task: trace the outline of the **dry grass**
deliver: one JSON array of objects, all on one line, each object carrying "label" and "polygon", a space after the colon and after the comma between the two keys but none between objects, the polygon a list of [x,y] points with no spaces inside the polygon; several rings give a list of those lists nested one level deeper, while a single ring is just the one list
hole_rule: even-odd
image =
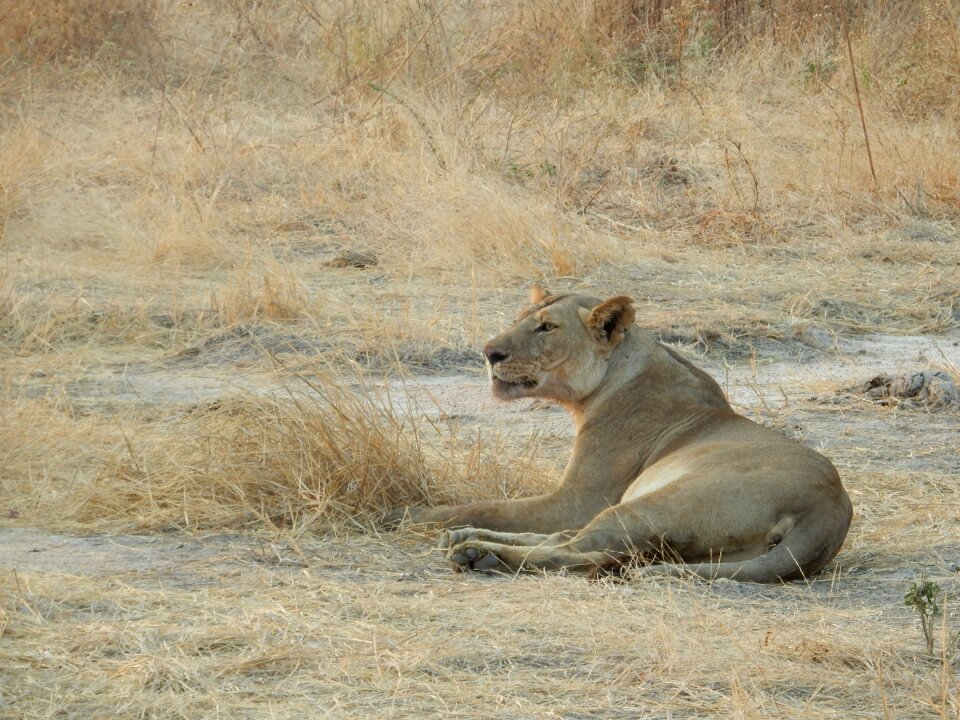
[{"label": "dry grass", "polygon": [[[67,403],[44,400],[22,401],[8,406],[0,418],[0,439],[8,475],[0,484],[6,504],[22,516],[53,525],[75,523],[83,527],[134,527],[145,530],[252,528],[266,527],[299,534],[349,526],[370,529],[384,510],[412,503],[460,502],[473,498],[515,494],[542,485],[538,466],[528,460],[536,444],[508,442],[497,433],[472,439],[459,436],[452,424],[430,420],[430,398],[418,398],[398,390],[368,388],[361,374],[354,379],[313,371],[310,376],[295,374],[269,394],[240,393],[229,399],[167,407],[117,415],[110,424]],[[26,443],[21,435],[23,427],[36,428]]]},{"label": "dry grass", "polygon": [[[420,540],[375,537],[374,519],[394,504],[533,493],[555,480],[569,444],[565,425],[547,410],[482,408],[479,394],[419,377],[473,367],[483,341],[508,321],[534,278],[556,288],[633,294],[643,323],[696,347],[726,347],[734,361],[758,348],[809,354],[797,337],[955,333],[960,319],[959,7],[951,0],[848,2],[852,67],[835,3],[728,0],[564,0],[554,3],[345,0],[253,2],[0,1],[0,524],[82,532],[188,530],[241,532],[216,557],[188,556],[183,570],[94,577],[23,571],[0,582],[0,717],[155,717],[365,716],[656,717],[956,717],[958,689],[950,662],[930,665],[902,599],[912,569],[956,556],[955,417],[864,406],[802,404],[788,385],[792,405],[748,409],[788,431],[800,424],[838,461],[857,503],[857,523],[832,579],[816,586],[754,590],[686,583],[597,585],[556,577],[490,581],[449,577]],[[254,547],[266,538],[290,544],[295,569]]]},{"label": "dry grass", "polygon": [[[297,577],[280,567],[235,572],[229,591],[202,587],[168,588],[162,596],[128,584],[77,582],[66,588],[44,578],[24,579],[9,599],[32,617],[15,636],[17,651],[4,650],[7,667],[31,668],[27,681],[7,699],[34,716],[44,712],[47,685],[61,679],[61,711],[68,717],[93,716],[106,706],[126,717],[146,715],[201,717],[216,713],[239,717],[295,717],[305,712],[342,717],[583,717],[691,716],[816,718],[883,717],[884,707],[897,717],[955,716],[956,701],[942,702],[938,673],[901,649],[907,638],[906,622],[887,623],[881,636],[876,613],[823,599],[811,601],[806,587],[771,596],[702,591],[677,582],[642,588],[590,585],[568,578],[540,578],[482,583],[453,578],[419,578],[416,599],[407,584],[384,575],[336,583],[330,578]],[[123,616],[150,615],[150,631],[122,629]],[[191,574],[222,572],[222,562],[191,568]],[[376,551],[368,546],[353,556],[367,561]],[[447,629],[425,643],[421,637],[439,626]],[[47,652],[46,668],[35,665],[41,647]],[[504,615],[503,607],[538,608],[536,613],[520,610]],[[56,667],[73,664],[77,670],[66,675]],[[744,605],[749,605],[750,627],[744,628]],[[330,594],[336,592],[340,603],[331,608]],[[468,617],[456,612],[463,605],[471,608]],[[440,593],[442,603],[427,599]]]},{"label": "dry grass", "polygon": [[[428,282],[441,304],[458,307],[536,278],[571,278],[593,286],[625,285],[652,307],[672,315],[718,311],[708,322],[750,331],[803,319],[827,320],[851,329],[938,330],[955,324],[953,278],[960,151],[953,128],[951,39],[943,33],[951,6],[932,3],[909,28],[892,9],[857,21],[855,42],[871,81],[861,83],[881,189],[874,194],[843,55],[823,33],[786,45],[770,40],[797,24],[782,13],[724,53],[696,45],[697,25],[684,34],[682,78],[667,67],[624,77],[621,67],[628,49],[656,54],[667,30],[609,29],[616,12],[602,3],[590,11],[523,11],[520,5],[465,12],[437,3],[415,12],[400,5],[330,4],[315,18],[311,4],[278,5],[272,13],[240,4],[214,7],[163,5],[156,26],[167,52],[144,79],[100,64],[35,66],[5,65],[1,176],[7,295],[15,300],[7,346],[18,352],[71,352],[71,342],[95,332],[88,319],[143,314],[175,323],[156,342],[166,344],[258,317],[338,325],[360,298],[388,308],[402,292],[367,279],[381,274],[407,288]],[[373,271],[330,273],[327,263],[337,251],[354,247],[374,251],[380,262]],[[900,91],[934,95],[901,75],[906,66],[940,90],[939,103],[907,101]],[[928,45],[886,41],[893,26],[923,35]],[[777,281],[759,288],[754,268],[778,267]],[[469,331],[473,346],[498,323]],[[892,269],[879,263],[897,263],[900,279],[887,291]],[[204,33],[227,38],[215,47],[198,39]],[[450,333],[439,342],[463,345],[465,338]],[[147,316],[137,332],[157,336]],[[672,290],[683,283],[692,289],[687,298]]]}]

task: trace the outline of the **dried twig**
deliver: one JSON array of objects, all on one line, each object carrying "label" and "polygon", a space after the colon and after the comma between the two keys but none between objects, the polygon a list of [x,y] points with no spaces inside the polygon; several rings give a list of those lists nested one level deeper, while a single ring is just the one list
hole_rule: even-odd
[{"label": "dried twig", "polygon": [[880,189],[878,178],[876,172],[871,149],[859,87],[849,31],[846,12],[841,5],[840,10],[841,24],[848,52],[855,95],[865,142],[866,151],[870,169],[874,184],[875,194],[879,195]]}]

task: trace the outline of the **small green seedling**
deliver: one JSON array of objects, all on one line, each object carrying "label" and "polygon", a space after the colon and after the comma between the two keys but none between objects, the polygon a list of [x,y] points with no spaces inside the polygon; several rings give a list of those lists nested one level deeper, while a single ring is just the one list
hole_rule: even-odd
[{"label": "small green seedling", "polygon": [[904,597],[905,605],[912,608],[919,615],[923,634],[925,639],[927,654],[933,655],[934,648],[933,619],[940,614],[941,610],[938,600],[942,593],[942,589],[937,583],[921,577],[920,582],[913,582]]}]

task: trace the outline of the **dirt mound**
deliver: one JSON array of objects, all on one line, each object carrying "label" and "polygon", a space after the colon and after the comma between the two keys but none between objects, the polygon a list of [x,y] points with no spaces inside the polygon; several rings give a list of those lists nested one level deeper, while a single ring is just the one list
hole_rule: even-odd
[{"label": "dirt mound", "polygon": [[847,389],[846,392],[865,396],[869,399],[885,404],[896,404],[902,407],[947,408],[960,406],[960,391],[951,376],[942,370],[923,370],[898,375],[880,374],[859,385]]}]

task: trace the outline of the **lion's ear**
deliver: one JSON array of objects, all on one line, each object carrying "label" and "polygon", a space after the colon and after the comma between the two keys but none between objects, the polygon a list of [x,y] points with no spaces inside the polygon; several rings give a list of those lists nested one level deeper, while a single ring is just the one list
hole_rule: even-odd
[{"label": "lion's ear", "polygon": [[531,304],[538,304],[548,297],[551,294],[538,283],[534,283],[530,289],[530,300]]},{"label": "lion's ear", "polygon": [[633,324],[636,314],[633,297],[625,296],[617,296],[606,300],[595,307],[590,311],[585,321],[588,329],[600,342],[616,345],[622,340],[628,328]]}]

